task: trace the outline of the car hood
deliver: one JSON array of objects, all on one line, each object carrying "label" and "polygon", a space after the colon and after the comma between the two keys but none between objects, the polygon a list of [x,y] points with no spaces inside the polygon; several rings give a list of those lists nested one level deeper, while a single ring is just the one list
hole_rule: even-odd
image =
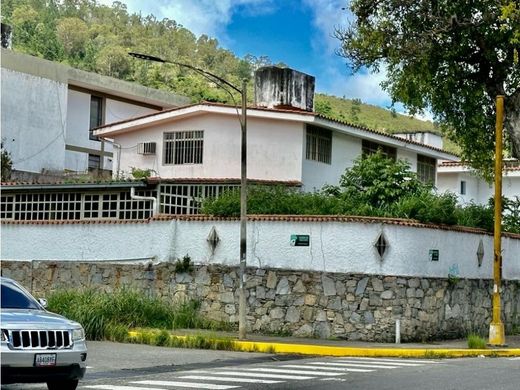
[{"label": "car hood", "polygon": [[80,326],[77,322],[69,320],[60,315],[43,310],[8,309],[2,309],[0,319],[1,327],[5,329],[15,328],[32,329],[68,329],[80,327]]}]

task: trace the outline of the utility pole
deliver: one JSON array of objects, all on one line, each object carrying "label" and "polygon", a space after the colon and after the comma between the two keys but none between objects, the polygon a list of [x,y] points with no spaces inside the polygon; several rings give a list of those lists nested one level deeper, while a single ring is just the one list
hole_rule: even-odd
[{"label": "utility pole", "polygon": [[489,334],[489,345],[494,346],[505,346],[505,338],[504,325],[501,319],[501,300],[500,296],[501,290],[502,263],[501,244],[502,202],[502,173],[503,151],[503,127],[504,105],[504,96],[499,95],[496,99],[496,134],[495,157],[495,181],[494,210],[494,252],[493,275],[494,280],[492,301],[493,307],[493,314]]},{"label": "utility pole", "polygon": [[[247,221],[247,79],[243,79],[241,90],[226,80],[210,72],[192,65],[178,62],[140,53],[131,52],[127,53],[134,58],[162,63],[168,63],[193,70],[216,84],[229,94],[236,106],[238,118],[241,126],[241,170],[240,223],[240,229],[239,286],[239,339],[243,340],[246,339],[246,309],[245,278],[246,266],[247,244],[247,231],[246,227]],[[233,90],[241,95],[241,113],[238,112],[238,106],[233,95],[229,89]],[[121,153],[120,145],[118,159]]]},{"label": "utility pole", "polygon": [[245,283],[247,244],[247,231],[246,227],[247,219],[247,122],[247,96],[247,82],[244,78],[242,85],[241,132],[241,161],[240,218],[240,242],[239,293],[239,339],[243,340],[246,339],[246,297],[244,283]]}]

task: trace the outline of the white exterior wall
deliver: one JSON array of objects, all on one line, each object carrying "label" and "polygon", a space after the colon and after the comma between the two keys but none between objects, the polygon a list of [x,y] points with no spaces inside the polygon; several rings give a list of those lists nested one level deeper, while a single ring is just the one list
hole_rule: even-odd
[{"label": "white exterior wall", "polygon": [[[484,205],[488,203],[489,199],[494,196],[494,185],[488,183],[484,180],[475,176],[469,171],[456,172],[444,171],[440,171],[438,175],[437,187],[440,192],[450,191],[456,194],[460,204],[467,204],[471,202]],[[502,192],[503,196],[512,199],[516,196],[520,196],[520,172],[516,171],[509,171],[504,175],[502,185]],[[466,195],[460,194],[461,181],[466,181]]]},{"label": "white exterior wall", "polygon": [[1,129],[6,148],[11,154],[14,169],[29,172],[40,173],[43,167],[49,170],[63,170],[65,161],[66,116],[67,108],[67,85],[59,82],[15,71],[2,67],[1,72]]},{"label": "white exterior wall", "polygon": [[404,149],[399,149],[398,147],[397,152],[397,159],[403,160],[407,161],[410,165],[410,170],[413,172],[417,173],[417,154],[416,152]]},{"label": "white exterior wall", "polygon": [[[218,115],[201,115],[196,117],[176,120],[175,122],[157,125],[151,128],[119,135],[116,140],[122,147],[120,170],[127,174],[131,171],[131,167],[138,167],[142,169],[151,169],[161,178],[240,178],[240,125],[236,116]],[[301,181],[303,129],[301,123],[266,120],[260,120],[256,118],[248,118],[248,133],[247,137],[248,151],[248,178],[266,180]],[[163,165],[163,134],[168,131],[204,130],[203,164]],[[157,155],[137,155],[137,145],[142,142],[157,142]]]},{"label": "white exterior wall", "polygon": [[321,189],[325,185],[338,185],[341,177],[347,168],[352,167],[354,159],[360,156],[362,151],[361,144],[361,139],[336,132],[332,132],[332,141],[331,164],[324,163],[306,159],[306,142],[304,139],[302,151],[303,163],[302,183],[303,182],[305,191],[312,191]]},{"label": "white exterior wall", "polygon": [[[333,272],[357,273],[427,277],[446,277],[450,274],[466,278],[492,278],[493,237],[489,235],[374,223],[346,222],[327,222],[251,221],[248,225],[248,246],[247,261],[250,266]],[[189,254],[196,263],[239,265],[239,221],[176,221],[169,222],[161,222],[118,224],[66,224],[60,225],[4,224],[2,228],[1,257],[6,260],[121,260],[152,258],[161,261],[168,261]],[[504,238],[502,242],[503,254],[503,275],[505,279],[520,280],[520,239]],[[390,247],[383,260],[379,259],[373,245],[382,231],[385,235]],[[310,234],[310,247],[294,247],[290,245],[290,234]],[[220,241],[213,255],[206,238],[214,225]],[[481,239],[484,245],[484,258],[482,266],[478,266],[476,253]],[[429,249],[439,249],[439,262],[433,262],[429,260]]]},{"label": "white exterior wall", "polygon": [[[90,114],[90,106],[91,94],[69,89],[68,94],[67,131],[66,144],[96,151],[101,151],[101,141],[89,140]],[[104,123],[110,123],[158,111],[144,107],[108,98],[104,100]],[[68,150],[66,152],[66,169],[82,172],[88,170],[88,153]],[[103,168],[109,170],[113,167],[113,158],[104,157],[104,161]],[[104,148],[106,152],[113,152],[113,147],[111,142],[105,142]]]}]

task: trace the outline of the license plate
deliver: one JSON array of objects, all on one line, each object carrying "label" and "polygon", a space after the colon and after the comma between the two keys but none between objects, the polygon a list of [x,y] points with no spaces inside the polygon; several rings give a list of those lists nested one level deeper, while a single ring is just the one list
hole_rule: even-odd
[{"label": "license plate", "polygon": [[54,353],[52,354],[36,354],[35,357],[35,364],[33,364],[37,367],[48,366],[55,366],[56,364],[56,354]]}]

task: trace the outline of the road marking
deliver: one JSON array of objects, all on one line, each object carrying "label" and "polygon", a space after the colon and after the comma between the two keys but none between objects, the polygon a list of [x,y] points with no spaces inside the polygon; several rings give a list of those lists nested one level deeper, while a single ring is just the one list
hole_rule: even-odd
[{"label": "road marking", "polygon": [[292,365],[288,364],[290,365],[281,365],[281,367],[294,368],[298,368],[314,370],[334,371],[345,372],[361,372],[363,373],[376,371],[373,369],[365,369],[351,368],[329,367],[316,366],[304,365]]},{"label": "road marking", "polygon": [[171,381],[165,381],[147,380],[144,381],[139,381],[131,382],[129,383],[138,384],[164,386],[170,386],[190,388],[204,389],[223,390],[237,388],[241,386],[227,385],[210,384],[189,382]]},{"label": "road marking", "polygon": [[389,369],[393,369],[398,367],[372,364],[349,363],[343,363],[321,362],[312,362],[308,364],[315,365],[333,366],[342,367],[347,367],[368,368],[374,368]]},{"label": "road marking", "polygon": [[[369,364],[373,363],[375,364],[389,366],[394,366],[399,367],[397,366],[410,367],[414,367],[421,366],[421,364],[417,363],[411,363],[393,362],[379,361],[375,361],[373,362],[366,362]],[[347,360],[342,359],[338,360],[334,360],[341,363],[355,363],[364,364],[366,363],[362,361],[352,360]]]},{"label": "road marking", "polygon": [[[299,370],[284,369],[274,368],[267,368],[261,367],[263,368],[247,368],[243,369],[246,371],[261,372],[273,373],[290,374],[299,374],[306,373]],[[312,375],[321,376],[335,376],[342,375],[341,373],[323,372],[312,372]]]},{"label": "road marking", "polygon": [[203,380],[223,381],[227,382],[248,383],[258,383],[269,384],[282,383],[285,381],[277,380],[258,379],[250,378],[244,378],[222,377],[213,376],[193,375],[189,375],[185,376],[180,376],[179,379]]},{"label": "road marking", "polygon": [[166,390],[168,389],[153,387],[155,388],[145,387],[126,386],[106,385],[89,385],[85,386],[81,386],[81,388],[99,389],[102,390]]},{"label": "road marking", "polygon": [[302,376],[275,374],[271,374],[255,372],[231,371],[232,370],[216,371],[207,371],[197,370],[195,371],[189,371],[192,373],[202,373],[222,376],[223,375],[242,377],[254,377],[263,378],[286,379],[303,380],[312,379],[316,378],[312,376]]},{"label": "road marking", "polygon": [[404,358],[402,359],[379,358],[362,357],[350,357],[347,359],[352,360],[368,361],[379,362],[403,362],[410,363],[431,364],[436,364],[440,363],[440,362],[432,360],[413,360]]}]

